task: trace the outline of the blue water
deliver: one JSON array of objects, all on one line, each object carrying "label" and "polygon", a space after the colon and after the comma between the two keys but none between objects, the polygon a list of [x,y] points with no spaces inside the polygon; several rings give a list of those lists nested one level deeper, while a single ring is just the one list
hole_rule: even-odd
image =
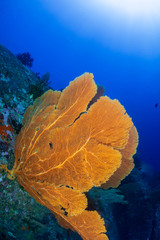
[{"label": "blue water", "polygon": [[[146,163],[158,170],[160,169],[160,67],[160,48],[157,43],[160,38],[159,29],[145,33],[139,31],[137,25],[132,24],[130,27],[122,22],[118,22],[117,15],[115,20],[112,24],[108,19],[98,19],[97,15],[88,16],[91,12],[87,15],[84,9],[75,10],[72,6],[73,1],[70,0],[68,6],[66,1],[52,1],[53,5],[49,5],[51,1],[13,0],[0,1],[0,43],[14,53],[30,52],[34,60],[32,71],[38,72],[42,75],[48,71],[50,74],[51,86],[55,89],[61,89],[66,87],[71,80],[85,72],[93,72],[96,83],[105,87],[105,94],[112,98],[117,98],[125,106],[127,113],[131,116],[139,134],[138,158],[146,164]],[[157,107],[154,106],[158,103]]]}]

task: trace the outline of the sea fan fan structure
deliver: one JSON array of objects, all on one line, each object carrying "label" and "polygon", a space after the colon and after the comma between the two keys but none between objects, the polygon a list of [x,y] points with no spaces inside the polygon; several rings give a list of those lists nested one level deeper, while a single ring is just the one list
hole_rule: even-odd
[{"label": "sea fan fan structure", "polygon": [[134,166],[132,156],[135,154],[138,141],[138,135],[136,130],[130,117],[126,114],[125,110],[118,100],[112,100],[106,96],[99,98],[96,102],[89,104],[96,93],[97,87],[93,79],[93,74],[86,73],[72,81],[66,89],[62,92],[49,90],[36,100],[32,106],[29,106],[24,115],[23,122],[23,126],[16,140],[15,149],[15,163],[13,169],[9,171],[3,164],[0,168],[6,168],[9,178],[13,179],[16,174],[18,181],[30,195],[34,197],[39,203],[44,205],[54,213],[59,223],[64,227],[77,231],[84,240],[101,240],[108,239],[103,220],[96,211],[89,211],[85,210],[87,206],[87,199],[84,193],[90,190],[94,186],[101,186],[103,183],[103,188],[113,187],[117,187],[122,179],[127,176]]}]

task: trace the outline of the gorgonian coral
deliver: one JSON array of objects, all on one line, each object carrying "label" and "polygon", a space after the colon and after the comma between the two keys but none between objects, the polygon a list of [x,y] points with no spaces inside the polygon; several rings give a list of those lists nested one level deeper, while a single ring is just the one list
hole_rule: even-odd
[{"label": "gorgonian coral", "polygon": [[89,211],[85,210],[87,206],[87,199],[85,193],[94,186],[100,186],[104,183],[104,187],[117,186],[124,177],[131,171],[134,166],[132,156],[136,151],[138,140],[137,132],[130,117],[126,113],[124,107],[120,104],[118,100],[112,100],[106,96],[102,97],[91,105],[89,104],[96,93],[97,87],[93,79],[93,75],[87,73],[73,80],[68,87],[61,92],[49,90],[36,100],[32,106],[29,106],[24,115],[23,122],[23,126],[16,140],[15,151],[15,163],[13,169],[8,171],[5,165],[1,167],[7,170],[9,178],[14,178],[15,173],[19,182],[31,196],[33,196],[39,203],[44,205],[53,212],[61,225],[76,231],[80,234],[83,239],[97,240],[108,239],[103,220],[96,211]]}]

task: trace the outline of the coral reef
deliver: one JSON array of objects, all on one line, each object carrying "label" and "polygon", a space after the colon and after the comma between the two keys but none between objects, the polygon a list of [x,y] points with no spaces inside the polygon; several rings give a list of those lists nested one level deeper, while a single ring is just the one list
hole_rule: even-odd
[{"label": "coral reef", "polygon": [[61,225],[76,231],[81,235],[83,239],[108,239],[105,233],[104,222],[96,211],[89,211],[85,210],[87,206],[87,200],[84,192],[86,192],[94,186],[100,186],[114,176],[116,180],[110,180],[117,186],[123,178],[129,174],[133,167],[132,155],[135,153],[138,142],[138,136],[135,128],[131,120],[123,108],[117,100],[112,100],[107,97],[102,97],[88,109],[87,106],[96,93],[96,86],[93,80],[92,74],[85,74],[74,80],[62,93],[50,90],[37,99],[25,112],[23,120],[23,126],[16,140],[15,151],[15,163],[12,170],[8,170],[5,165],[1,165],[1,168],[7,170],[9,179],[14,179],[15,175],[20,183],[37,202],[48,207],[55,215]]},{"label": "coral reef", "polygon": [[0,77],[1,81],[0,82],[1,96],[3,96],[3,93],[7,90],[5,89],[10,88],[13,90],[21,89],[25,89],[26,90],[30,85],[31,84],[36,84],[36,81],[37,83],[39,79],[36,74],[18,60],[16,56],[10,52],[10,51],[0,44]]},{"label": "coral reef", "polygon": [[41,96],[43,93],[49,89],[50,89],[49,84],[50,84],[49,80],[50,76],[48,72],[46,74],[42,75],[42,76],[36,84],[31,84],[28,89],[28,93],[33,95],[33,99],[35,100],[36,98]]},{"label": "coral reef", "polygon": [[33,60],[35,59],[32,58],[30,53],[28,52],[24,52],[26,53],[20,53],[16,54],[17,59],[21,61],[22,63],[23,64],[28,67],[32,67],[33,63]]},{"label": "coral reef", "polygon": [[[129,176],[125,178],[117,189],[110,188],[106,190],[99,187],[94,187],[85,194],[88,200],[88,205],[86,210],[91,211],[96,210],[105,221],[105,226],[107,230],[107,234],[111,240],[120,240],[124,239],[129,240],[139,240],[143,239],[156,240],[160,240],[160,184],[160,176],[159,172],[155,173],[150,166],[141,163],[135,156],[135,167]],[[5,174],[0,173],[0,239],[9,240],[15,239],[19,240],[24,239],[40,240],[44,239],[49,240],[53,239],[66,240],[81,240],[80,236],[71,230],[62,228],[57,222],[53,214],[45,207],[37,203],[24,189],[17,181],[12,181],[7,178]],[[29,91],[31,85],[36,86],[39,77],[29,69],[22,64],[13,54],[0,44],[0,87],[1,91],[0,100],[0,127],[1,131],[0,142],[0,163],[6,164],[10,170],[14,163],[14,147],[16,137],[19,133],[22,126],[22,118],[27,107],[33,103],[33,97],[34,93]],[[116,174],[110,183],[116,184]],[[104,94],[101,91],[100,96]],[[126,154],[122,156],[126,157]]]}]

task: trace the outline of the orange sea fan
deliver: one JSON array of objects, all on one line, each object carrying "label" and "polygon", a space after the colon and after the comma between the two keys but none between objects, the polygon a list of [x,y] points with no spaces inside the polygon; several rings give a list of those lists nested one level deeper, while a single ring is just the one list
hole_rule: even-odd
[{"label": "orange sea fan", "polygon": [[[84,240],[103,240],[108,239],[103,220],[96,211],[89,211],[85,210],[87,206],[87,199],[84,193],[94,186],[100,186],[108,181],[119,183],[131,170],[133,166],[132,155],[135,154],[138,141],[136,136],[137,133],[131,119],[126,113],[122,105],[116,100],[112,100],[106,96],[102,97],[94,103],[88,109],[88,105],[96,93],[97,88],[92,75],[87,73],[73,80],[68,87],[62,92],[49,90],[36,100],[32,106],[28,107],[24,115],[23,122],[23,127],[17,137],[15,147],[15,163],[13,169],[9,171],[3,164],[1,167],[7,170],[9,179],[13,179],[16,173],[19,182],[29,194],[35,198],[39,203],[44,205],[50,209],[55,215],[62,226],[76,230]],[[111,181],[112,176],[115,176],[115,180]],[[116,173],[120,170],[120,174]]]},{"label": "orange sea fan", "polygon": [[114,188],[118,187],[121,181],[122,180],[131,172],[134,167],[134,161],[132,157],[136,152],[136,150],[138,142],[138,134],[136,129],[133,125],[129,132],[129,138],[127,143],[124,149],[121,150],[122,158],[120,167],[117,169],[106,183],[102,184],[102,188],[107,189],[110,187],[112,187]]}]

